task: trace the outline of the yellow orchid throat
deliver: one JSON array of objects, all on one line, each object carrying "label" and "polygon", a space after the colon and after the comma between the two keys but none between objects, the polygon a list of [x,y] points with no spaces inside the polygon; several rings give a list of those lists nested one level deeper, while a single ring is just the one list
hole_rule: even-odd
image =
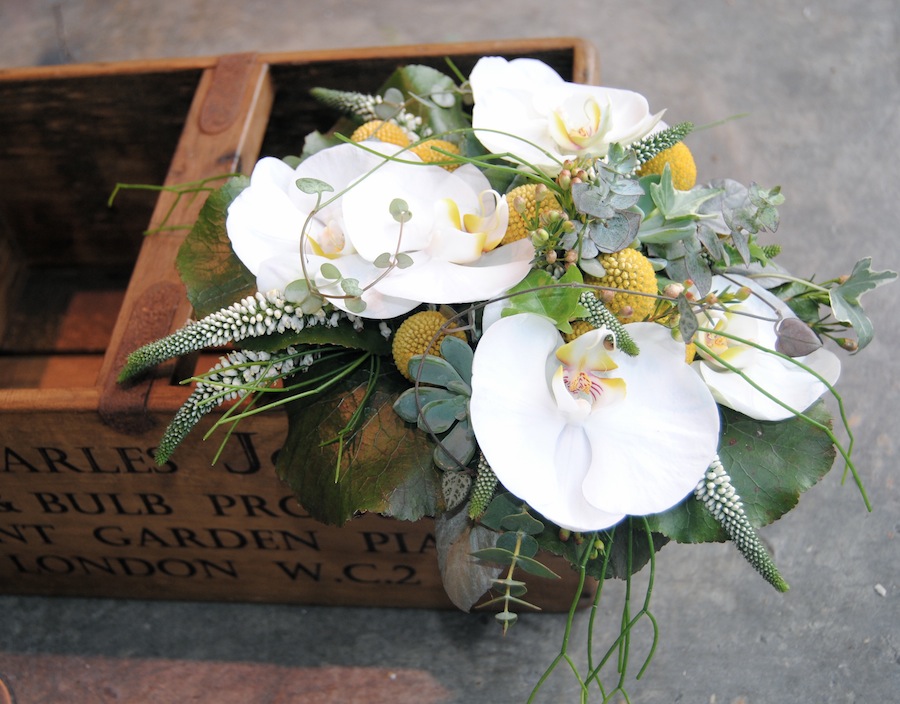
[{"label": "yellow orchid throat", "polygon": [[752,349],[743,343],[718,333],[723,332],[728,328],[729,318],[734,314],[728,311],[716,324],[713,332],[698,332],[698,340],[708,351],[700,348],[699,353],[703,359],[718,369],[726,369],[718,360],[726,362],[730,365],[739,369],[745,367],[752,357]]},{"label": "yellow orchid throat", "polygon": [[[626,393],[625,379],[603,376],[619,367],[608,353],[615,349],[613,336],[606,328],[591,331],[560,347],[556,352],[556,358],[561,364],[555,371],[552,385],[557,402],[561,409],[565,408],[572,421],[582,418],[597,409],[624,398]],[[570,397],[562,396],[563,392]]]},{"label": "yellow orchid throat", "polygon": [[554,110],[549,117],[548,128],[553,139],[561,148],[573,151],[590,151],[594,146],[604,146],[604,139],[610,128],[611,110],[609,104],[604,110],[594,97],[587,97],[582,106],[583,119],[579,120],[571,119],[564,107],[560,107]]},{"label": "yellow orchid throat", "polygon": [[461,213],[459,205],[451,198],[442,199],[435,204],[437,218],[450,226],[437,229],[430,249],[431,253],[444,260],[459,263],[465,263],[475,261],[484,253],[494,250],[501,242],[505,234],[508,222],[508,206],[505,199],[492,189],[479,193],[480,213]]},{"label": "yellow orchid throat", "polygon": [[330,220],[322,231],[314,238],[310,235],[308,238],[313,254],[331,259],[339,258],[344,252],[346,242],[344,234],[339,224],[333,220]]}]

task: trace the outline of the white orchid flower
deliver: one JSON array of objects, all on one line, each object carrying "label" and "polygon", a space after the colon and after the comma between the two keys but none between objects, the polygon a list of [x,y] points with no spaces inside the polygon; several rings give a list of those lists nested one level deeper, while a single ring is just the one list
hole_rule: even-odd
[{"label": "white orchid flower", "polygon": [[[529,240],[498,247],[508,224],[508,207],[504,198],[492,190],[486,178],[474,167],[465,165],[452,172],[436,166],[400,163],[352,144],[343,144],[315,153],[294,169],[278,159],[264,158],[254,168],[249,185],[229,207],[226,225],[234,252],[256,277],[259,290],[282,289],[303,276],[300,247],[301,231],[316,206],[316,196],[302,192],[295,184],[299,178],[314,178],[329,184],[335,191],[323,194],[323,201],[335,198],[315,213],[307,225],[304,254],[307,276],[338,309],[349,310],[339,285],[320,274],[321,265],[331,262],[344,278],[358,280],[366,307],[361,317],[384,319],[403,315],[422,303],[464,303],[492,298],[514,285],[527,275],[534,250]],[[384,269],[373,264],[380,255],[406,253],[413,263],[406,268]],[[406,202],[412,217],[401,226],[390,213],[390,205],[395,198]],[[373,142],[365,146],[392,151],[392,146]],[[404,152],[398,156],[405,161],[419,161],[412,153]]]},{"label": "white orchid flower", "polygon": [[[783,301],[750,279],[735,275],[713,277],[712,291],[719,294],[728,290],[735,292],[745,285],[752,293],[745,301],[727,305],[728,312],[709,311],[706,321],[701,316],[700,325],[716,332],[698,333],[697,339],[718,356],[776,398],[801,413],[826,392],[826,386],[813,375],[790,361],[716,333],[720,332],[755,343],[769,350],[775,350],[777,337],[774,319],[779,315],[786,320],[797,317]],[[737,373],[730,370],[710,356],[700,353],[700,357],[693,365],[719,403],[757,420],[776,421],[793,417],[791,412],[755,388]],[[810,354],[798,357],[797,361],[813,370],[833,385],[840,375],[840,359],[826,348],[819,348]]]},{"label": "white orchid flower", "polygon": [[693,490],[716,454],[719,430],[718,406],[702,382],[684,361],[684,346],[672,339],[669,329],[654,323],[637,323],[626,326],[641,352],[633,358],[613,347],[611,333],[601,328],[587,333],[565,345],[553,322],[536,314],[524,313],[496,320],[484,334],[475,350],[470,415],[478,444],[503,486],[560,527],[583,532],[608,528],[627,515],[643,515],[663,511],[678,503]]},{"label": "white orchid flower", "polygon": [[627,146],[649,134],[658,124],[664,111],[651,115],[646,99],[642,95],[628,90],[583,85],[564,81],[555,71],[539,60],[522,58],[509,61],[500,57],[486,57],[478,61],[469,78],[474,98],[473,123],[476,136],[491,153],[510,153],[548,173],[558,172],[564,160],[579,157],[604,157],[613,142]]}]

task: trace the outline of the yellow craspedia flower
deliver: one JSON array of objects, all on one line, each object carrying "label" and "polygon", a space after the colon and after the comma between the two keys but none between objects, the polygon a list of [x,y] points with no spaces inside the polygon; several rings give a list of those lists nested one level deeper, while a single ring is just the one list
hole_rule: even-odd
[{"label": "yellow craspedia flower", "polygon": [[[540,211],[537,210],[538,206],[535,194],[538,184],[525,184],[510,191],[506,196],[509,207],[509,220],[507,230],[500,245],[508,244],[528,237],[532,228],[527,223],[533,222],[538,215],[554,210],[561,210],[560,204],[552,193],[547,193],[540,202]],[[520,196],[525,202],[524,212],[520,214],[515,205],[516,200]]]},{"label": "yellow craspedia flower", "polygon": [[438,311],[423,311],[414,314],[405,320],[396,331],[392,345],[392,352],[395,363],[398,369],[408,380],[413,381],[408,372],[409,361],[414,355],[428,354],[440,357],[440,345],[444,338],[449,335],[465,340],[464,332],[441,333],[431,347],[432,341],[438,332],[447,322],[448,318]]},{"label": "yellow craspedia flower", "polygon": [[362,125],[355,130],[351,136],[351,141],[356,142],[361,142],[370,138],[375,138],[382,142],[393,144],[401,147],[405,147],[409,145],[410,141],[407,135],[400,127],[393,123],[379,120],[373,120]]},{"label": "yellow craspedia flower", "polygon": [[696,345],[692,342],[685,345],[685,361],[689,364],[693,362],[696,355]]},{"label": "yellow craspedia flower", "polygon": [[576,320],[571,323],[572,331],[571,333],[563,333],[563,338],[566,343],[570,342],[588,332],[595,329],[587,320]]},{"label": "yellow craspedia flower", "polygon": [[665,164],[669,163],[674,189],[688,191],[696,184],[697,171],[695,162],[691,153],[687,146],[680,142],[661,152],[642,165],[638,172],[639,177],[654,174],[662,174]]},{"label": "yellow craspedia flower", "polygon": [[616,292],[610,301],[603,300],[609,310],[624,324],[644,320],[652,314],[656,306],[656,298],[625,292],[633,291],[656,295],[658,289],[655,273],[649,260],[636,249],[627,248],[618,252],[600,255],[599,260],[607,273],[602,277],[586,276],[585,281],[591,284],[618,289],[623,292]]},{"label": "yellow craspedia flower", "polygon": [[[445,140],[437,139],[429,139],[411,148],[411,151],[417,155],[424,162],[429,163],[445,161],[449,158],[446,155],[433,149],[433,147],[454,154],[460,154],[458,146]],[[443,166],[446,170],[452,171],[459,167],[459,162]]]}]

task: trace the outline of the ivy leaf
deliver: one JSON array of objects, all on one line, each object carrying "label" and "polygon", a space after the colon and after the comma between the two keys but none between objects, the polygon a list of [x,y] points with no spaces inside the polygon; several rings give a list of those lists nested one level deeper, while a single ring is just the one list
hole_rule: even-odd
[{"label": "ivy leaf", "polygon": [[858,340],[858,351],[870,343],[874,335],[874,326],[861,307],[859,300],[864,293],[880,285],[890,282],[897,278],[897,273],[893,271],[884,271],[876,272],[871,270],[871,257],[860,260],[856,263],[849,278],[844,282],[829,291],[830,302],[835,318],[852,326],[856,332]]},{"label": "ivy leaf", "polygon": [[228,207],[241,191],[249,185],[249,179],[243,175],[231,179],[209,195],[201,210],[197,219],[179,250],[176,260],[176,266],[180,276],[186,287],[188,299],[199,317],[213,313],[256,291],[256,281],[254,276],[233,253],[225,227]]},{"label": "ivy leaf", "polygon": [[[722,408],[723,429],[719,452],[720,458],[743,502],[745,512],[751,524],[758,527],[771,523],[796,506],[800,495],[821,479],[830,469],[835,457],[835,448],[825,432],[798,418],[776,422],[758,421],[726,408]],[[691,493],[681,504],[665,512],[648,517],[652,529],[680,542],[720,542],[726,539],[725,531]],[[831,417],[824,403],[819,400],[805,413],[818,422],[830,426]]]},{"label": "ivy leaf", "polygon": [[502,317],[525,312],[535,313],[551,319],[563,333],[571,332],[570,318],[582,317],[583,313],[579,300],[582,290],[576,286],[570,287],[544,288],[558,283],[565,284],[581,284],[583,279],[577,267],[571,266],[558,281],[545,271],[535,269],[529,272],[525,279],[510,290],[510,294],[525,290],[530,292],[514,296],[509,299],[510,305],[502,310]]},{"label": "ivy leaf", "polygon": [[410,520],[433,514],[437,508],[440,489],[437,473],[432,466],[432,446],[426,435],[409,426],[393,411],[393,404],[405,384],[396,373],[379,375],[375,390],[366,403],[360,425],[354,434],[345,440],[342,452],[339,442],[331,442],[347,424],[365,397],[369,373],[359,372],[340,388],[322,393],[312,400],[303,399],[287,405],[288,434],[277,461],[277,472],[313,517],[325,523],[341,525],[360,511],[380,512]]}]

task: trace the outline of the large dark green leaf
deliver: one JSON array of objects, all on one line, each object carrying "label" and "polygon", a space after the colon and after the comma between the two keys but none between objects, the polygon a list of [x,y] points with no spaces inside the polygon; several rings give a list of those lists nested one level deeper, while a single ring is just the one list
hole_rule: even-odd
[{"label": "large dark green leaf", "polygon": [[176,261],[178,271],[187,289],[188,298],[200,318],[231,304],[256,290],[255,278],[234,254],[227,236],[225,225],[228,207],[241,191],[249,185],[249,178],[238,175],[210,194],[202,208],[197,220],[180,248]]},{"label": "large dark green leaf", "polygon": [[288,406],[289,429],[286,441],[277,461],[278,474],[292,489],[303,506],[319,521],[337,525],[343,524],[357,512],[372,511],[412,520],[436,512],[440,490],[439,478],[431,462],[433,447],[425,435],[403,421],[393,410],[393,403],[406,385],[397,374],[379,375],[375,390],[366,402],[361,423],[355,433],[345,441],[339,466],[338,459],[340,443],[328,441],[338,436],[365,397],[369,374],[361,372],[340,388]]},{"label": "large dark green leaf", "polygon": [[405,98],[413,98],[406,104],[406,110],[422,118],[436,134],[467,127],[468,123],[462,111],[461,105],[454,81],[447,75],[433,68],[422,65],[408,65],[397,70],[382,87],[381,94],[392,88],[399,90]]},{"label": "large dark green leaf", "polygon": [[[756,421],[730,409],[722,409],[723,431],[719,454],[722,462],[743,502],[745,512],[752,525],[759,527],[771,523],[796,506],[800,495],[823,477],[832,466],[835,456],[835,448],[825,432],[798,418],[775,422]],[[660,532],[679,542],[720,542],[726,539],[725,533],[700,502],[691,495],[677,506],[663,513],[648,517],[652,530]],[[824,403],[819,401],[805,413],[818,422],[830,426],[831,417]]]}]

